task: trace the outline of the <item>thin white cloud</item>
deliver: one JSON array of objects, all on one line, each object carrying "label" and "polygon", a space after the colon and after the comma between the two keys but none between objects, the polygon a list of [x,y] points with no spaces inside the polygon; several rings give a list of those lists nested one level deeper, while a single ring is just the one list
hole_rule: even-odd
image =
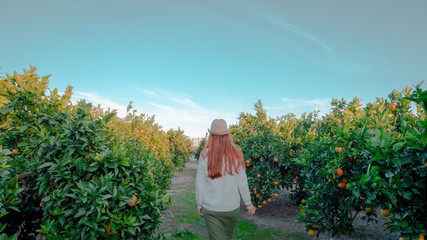
[{"label": "thin white cloud", "polygon": [[289,113],[294,113],[297,117],[301,116],[301,114],[305,113],[309,113],[320,109],[320,115],[324,115],[330,112],[331,104],[332,99],[328,98],[314,99],[299,99],[281,98],[283,104],[271,106],[266,106],[266,110],[274,114],[272,115],[280,116],[285,115]]},{"label": "thin white cloud", "polygon": [[[283,30],[294,34],[310,41],[322,47],[326,51],[333,55],[335,55],[334,51],[325,43],[321,40],[314,34],[310,32],[303,28],[284,20],[283,17],[265,9],[261,8],[257,5],[256,6],[252,6],[252,10],[258,19],[278,28]],[[304,52],[304,50],[299,50]]]},{"label": "thin white cloud", "polygon": [[141,92],[147,96],[154,97],[156,96],[156,92],[154,91],[147,90],[139,87],[134,87],[135,89]]},{"label": "thin white cloud", "polygon": [[188,99],[181,99],[174,97],[173,96],[172,100],[179,103],[183,104],[187,106],[189,106],[193,108],[200,108],[199,106],[190,100]]},{"label": "thin white cloud", "polygon": [[185,134],[191,137],[204,137],[207,131],[210,126],[212,120],[216,118],[224,118],[230,125],[236,121],[237,117],[236,113],[226,112],[212,111],[201,107],[196,104],[197,108],[193,107],[193,104],[186,104],[175,107],[151,102],[149,105],[151,108],[144,107],[149,115],[155,115],[155,121],[162,125],[164,130],[181,128]]},{"label": "thin white cloud", "polygon": [[76,102],[84,98],[87,102],[91,102],[94,106],[100,105],[104,110],[110,109],[111,110],[117,110],[117,115],[121,117],[125,117],[127,113],[127,106],[122,105],[111,100],[111,99],[100,96],[96,93],[80,92],[79,91],[74,93],[71,100],[74,102]]}]

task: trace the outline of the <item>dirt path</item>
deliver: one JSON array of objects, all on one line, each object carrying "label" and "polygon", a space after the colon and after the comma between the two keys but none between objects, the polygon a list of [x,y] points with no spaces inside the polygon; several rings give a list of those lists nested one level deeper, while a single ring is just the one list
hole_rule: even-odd
[{"label": "dirt path", "polygon": [[[380,217],[377,224],[371,223],[368,225],[362,220],[360,215],[355,221],[355,226],[356,232],[350,237],[333,238],[327,234],[323,234],[318,238],[309,238],[302,224],[297,223],[296,218],[298,211],[298,206],[292,205],[289,199],[289,192],[284,191],[280,196],[258,211],[252,216],[247,215],[242,207],[240,217],[235,230],[234,239],[303,239],[336,240],[340,239],[345,240],[360,240],[364,239],[375,240],[399,239],[398,235],[389,233],[384,230],[383,224],[386,219]],[[195,186],[195,178],[197,166],[197,162],[189,161],[183,173],[176,176],[172,179],[172,187],[169,193],[172,203],[163,214],[164,223],[160,229],[161,232],[171,234],[170,239],[208,239],[208,235],[205,224],[202,218],[198,216],[197,211],[194,194]]]}]

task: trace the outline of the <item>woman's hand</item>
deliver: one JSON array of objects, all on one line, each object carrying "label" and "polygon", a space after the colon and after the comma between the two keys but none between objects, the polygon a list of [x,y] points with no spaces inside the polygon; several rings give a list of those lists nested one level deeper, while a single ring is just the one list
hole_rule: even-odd
[{"label": "woman's hand", "polygon": [[199,210],[198,208],[198,212],[199,216],[203,217],[202,210],[204,208],[200,208]]},{"label": "woman's hand", "polygon": [[251,204],[246,206],[248,211],[247,210],[247,214],[252,215],[255,213],[255,209],[253,205],[254,204]]}]

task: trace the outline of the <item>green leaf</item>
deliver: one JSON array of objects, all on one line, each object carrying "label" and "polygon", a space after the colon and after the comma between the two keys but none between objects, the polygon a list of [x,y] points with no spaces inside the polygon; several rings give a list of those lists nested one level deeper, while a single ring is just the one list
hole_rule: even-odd
[{"label": "green leaf", "polygon": [[367,174],[364,174],[361,178],[360,183],[361,185],[365,185],[367,183],[368,179],[368,178]]},{"label": "green leaf", "polygon": [[6,114],[13,110],[13,108],[9,108],[3,107],[5,108],[1,108],[0,111],[1,114]]},{"label": "green leaf", "polygon": [[94,229],[97,228],[96,224],[95,223],[88,220],[85,220],[83,223],[90,227]]},{"label": "green leaf", "polygon": [[86,212],[87,212],[85,208],[79,208],[79,209],[76,215],[75,214],[75,218],[78,218],[86,214]]},{"label": "green leaf", "polygon": [[39,168],[43,168],[51,166],[56,163],[53,162],[47,162],[43,163],[43,164],[39,166]]},{"label": "green leaf", "polygon": [[349,183],[347,184],[346,185],[346,189],[351,190],[349,191],[353,191],[355,189],[355,185],[353,183]]},{"label": "green leaf", "polygon": [[125,166],[129,166],[129,165],[128,161],[121,160],[119,163],[120,165]]},{"label": "green leaf", "polygon": [[396,143],[393,147],[393,150],[397,152],[401,150],[405,145],[405,142],[400,142]]}]

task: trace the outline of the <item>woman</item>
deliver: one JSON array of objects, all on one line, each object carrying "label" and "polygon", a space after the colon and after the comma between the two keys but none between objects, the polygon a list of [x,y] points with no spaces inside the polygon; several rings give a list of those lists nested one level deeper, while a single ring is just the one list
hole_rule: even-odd
[{"label": "woman", "polygon": [[242,198],[248,209],[248,214],[252,215],[256,212],[251,202],[245,169],[243,155],[234,143],[227,127],[225,120],[221,119],[214,119],[211,125],[209,138],[198,167],[196,181],[196,198],[199,215],[205,219],[209,234],[209,239],[223,240],[224,239],[232,239],[234,228],[239,214],[240,200]]}]

